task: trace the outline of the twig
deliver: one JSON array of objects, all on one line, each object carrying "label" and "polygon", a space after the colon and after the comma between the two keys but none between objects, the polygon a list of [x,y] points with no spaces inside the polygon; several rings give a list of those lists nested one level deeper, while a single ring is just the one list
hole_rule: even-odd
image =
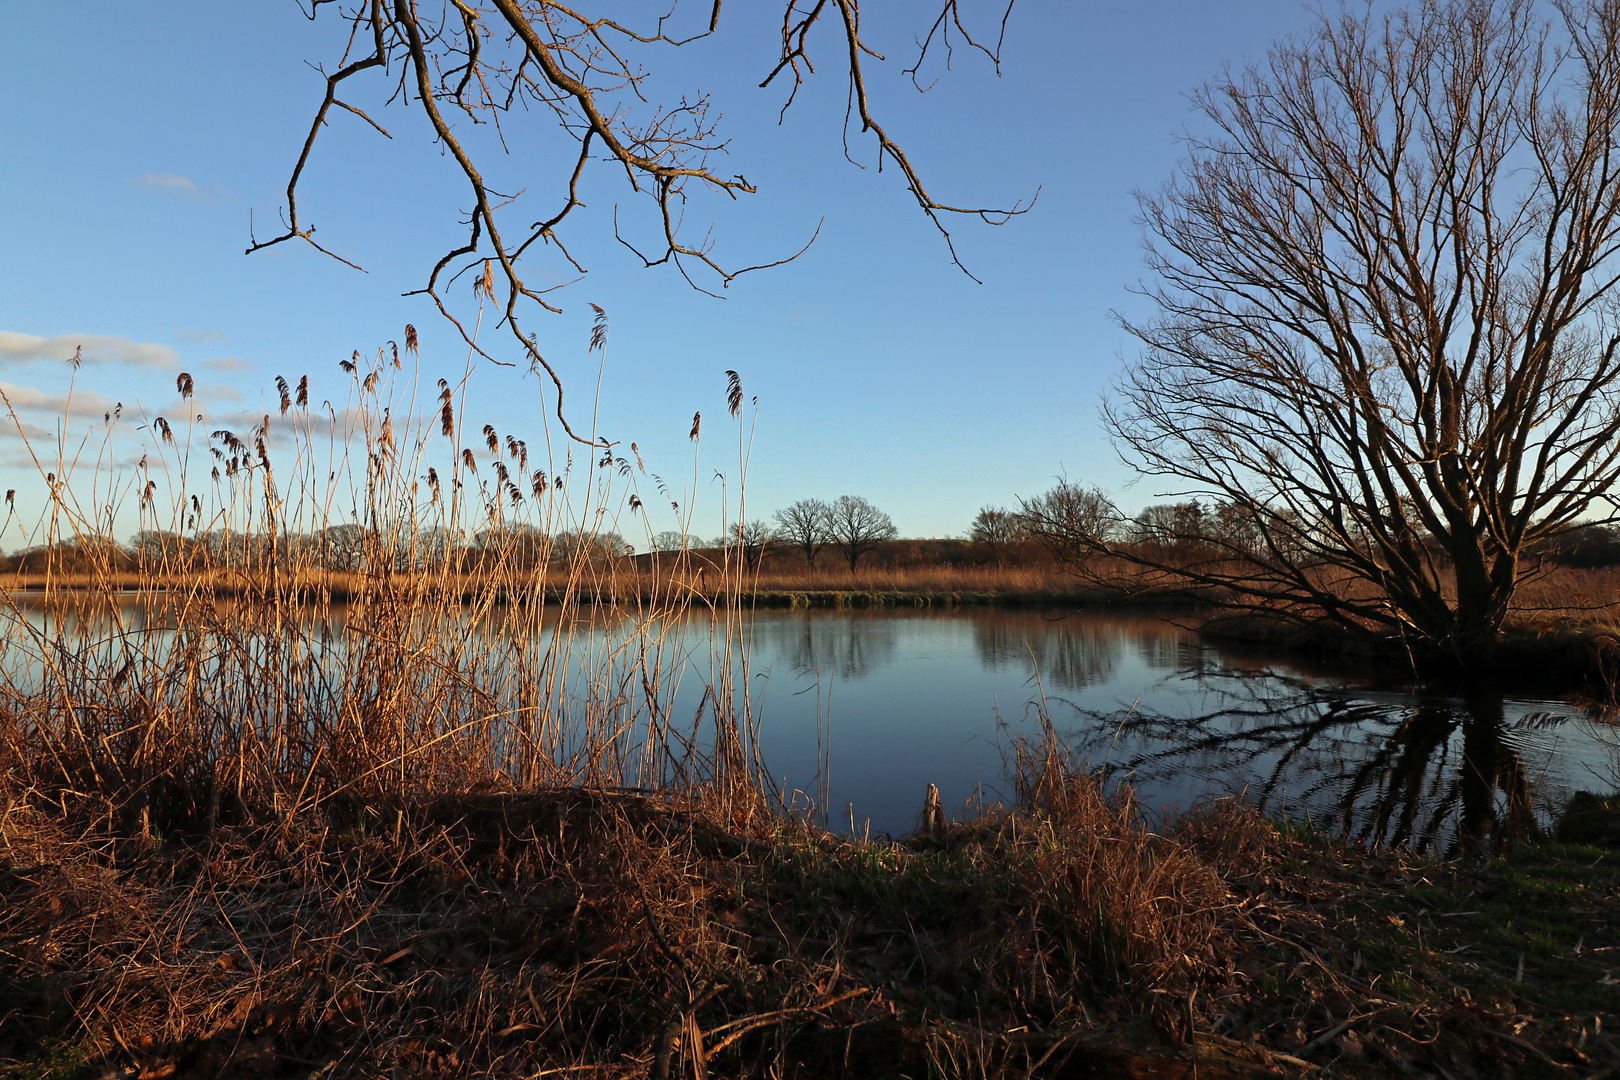
[{"label": "twig", "polygon": [[1389,1005],[1350,1018],[1317,1036],[1305,1044],[1301,1049],[1301,1054],[1328,1042],[1357,1024],[1378,1015],[1403,1008],[1399,1005]]}]

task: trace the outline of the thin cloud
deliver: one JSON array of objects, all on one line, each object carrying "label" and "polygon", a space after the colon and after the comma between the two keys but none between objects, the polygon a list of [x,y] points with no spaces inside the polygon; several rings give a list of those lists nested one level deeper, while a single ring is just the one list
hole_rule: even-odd
[{"label": "thin cloud", "polygon": [[0,381],[0,392],[13,409],[20,411],[45,412],[55,414],[85,414],[102,413],[112,409],[116,403],[92,391],[80,391],[70,395],[64,392],[45,391],[35,387],[20,386]]},{"label": "thin cloud", "polygon": [[[82,430],[84,425],[101,425],[104,414],[110,414],[118,404],[92,391],[81,390],[72,394],[0,382],[0,444],[15,445],[20,438],[39,450],[54,455],[57,440],[63,433],[63,419],[67,418],[70,427]],[[0,469],[7,466],[0,461]]]},{"label": "thin cloud", "polygon": [[[58,431],[18,417],[15,422],[0,424],[0,440],[14,440],[19,436],[36,445],[53,444]],[[33,465],[33,459],[24,457],[7,463],[9,465]]]},{"label": "thin cloud", "polygon": [[126,182],[141,189],[168,196],[184,198],[195,202],[212,203],[223,201],[231,197],[232,193],[229,189],[220,185],[214,185],[206,191],[190,178],[181,174],[148,172],[137,176],[128,178]]},{"label": "thin cloud", "polygon": [[213,330],[198,331],[187,328],[182,328],[177,335],[181,340],[196,343],[224,340],[231,336],[221,331]]},{"label": "thin cloud", "polygon": [[255,365],[243,359],[232,357],[219,357],[203,360],[200,366],[212,371],[224,373],[235,373],[250,372],[256,370]]},{"label": "thin cloud", "polygon": [[135,177],[129,178],[128,182],[135,186],[154,191],[184,194],[203,198],[202,190],[189,178],[179,174],[147,172]]},{"label": "thin cloud", "polygon": [[[20,478],[18,485],[20,498],[29,481],[40,479],[38,475],[38,464],[25,448],[21,448],[14,442],[0,451],[0,466],[12,474],[8,479],[14,483]],[[43,432],[46,437],[54,436],[52,432]]]},{"label": "thin cloud", "polygon": [[178,354],[171,346],[154,343],[139,343],[125,337],[104,335],[68,334],[45,337],[0,329],[0,360],[23,362],[43,360],[69,361],[77,354],[84,364],[126,363],[138,366],[174,369],[178,364]]}]

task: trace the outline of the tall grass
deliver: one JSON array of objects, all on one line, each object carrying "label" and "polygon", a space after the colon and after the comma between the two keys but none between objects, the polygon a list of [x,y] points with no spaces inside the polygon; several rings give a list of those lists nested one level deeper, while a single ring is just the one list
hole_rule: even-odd
[{"label": "tall grass", "polygon": [[[681,550],[632,561],[607,540],[641,505],[636,448],[550,444],[463,421],[464,382],[425,391],[392,354],[346,364],[353,394],[344,409],[311,409],[303,385],[280,384],[281,409],[239,433],[142,418],[151,439],[131,477],[110,414],[101,444],[83,456],[33,447],[49,496],[22,572],[33,589],[3,594],[0,640],[0,1075],[50,1075],[50,1069],[141,1075],[438,1075],[765,1076],[950,1071],[1023,1076],[1092,1053],[1085,1027],[1128,1022],[1126,1047],[1138,1045],[1144,1020],[1201,1054],[1215,1022],[1265,1028],[1243,964],[1311,918],[1289,893],[1259,891],[1297,850],[1251,812],[1231,805],[1151,832],[1125,788],[1105,792],[1043,722],[1041,739],[1016,744],[1010,764],[1019,806],[984,806],[900,844],[837,838],[777,809],[758,756],[743,630],[750,597],[771,579],[726,556]],[[855,577],[868,590],[934,587],[874,570]],[[741,483],[750,436],[733,380]],[[1342,991],[1345,983],[1306,945],[1290,979],[1315,962]],[[682,681],[702,682],[695,709],[675,711]],[[122,511],[140,527],[134,551],[114,532]],[[1098,1050],[1136,1066],[1106,1034]]]},{"label": "tall grass", "polygon": [[[554,441],[549,430],[507,434],[465,417],[466,381],[426,383],[397,348],[343,362],[350,395],[343,407],[311,405],[307,381],[277,380],[279,409],[239,432],[154,417],[104,416],[97,444],[70,457],[68,448],[27,445],[48,495],[23,572],[30,590],[0,599],[0,747],[13,778],[127,828],[212,831],[223,821],[292,820],[312,811],[468,792],[572,786],[661,788],[709,782],[731,813],[752,813],[759,779],[749,718],[737,697],[739,658],[727,654],[736,620],[719,618],[716,660],[690,665],[685,617],[694,602],[685,553],[668,554],[634,587],[619,587],[627,565],[605,541],[621,522],[638,522],[644,466],[633,447]],[[706,680],[696,716],[672,715],[676,692],[683,678]],[[135,470],[120,467],[132,421],[147,435]],[[725,587],[701,603],[735,614],[739,590]],[[179,376],[177,410],[195,416],[191,376]],[[113,531],[138,518],[133,544]],[[722,564],[721,585],[738,579]]]}]

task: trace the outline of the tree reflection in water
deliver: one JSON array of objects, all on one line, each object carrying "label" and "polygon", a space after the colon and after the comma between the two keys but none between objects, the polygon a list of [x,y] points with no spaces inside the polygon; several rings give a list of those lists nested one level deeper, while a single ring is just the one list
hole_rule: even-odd
[{"label": "tree reflection in water", "polygon": [[1183,780],[1189,770],[1229,786],[1248,785],[1246,795],[1262,809],[1287,814],[1307,808],[1314,824],[1365,842],[1444,850],[1448,855],[1498,850],[1507,842],[1539,835],[1531,778],[1517,743],[1526,732],[1565,722],[1569,717],[1535,711],[1507,721],[1502,694],[1476,688],[1460,698],[1379,699],[1316,686],[1278,674],[1217,669],[1181,672],[1164,681],[1178,700],[1217,705],[1190,717],[1140,707],[1110,712],[1074,708],[1077,714],[1092,721],[1074,737],[1083,752],[1108,747],[1109,772],[1133,774],[1138,783]]},{"label": "tree reflection in water", "polygon": [[985,670],[1030,672],[1032,659],[1044,685],[1073,692],[1114,678],[1123,655],[1130,649],[1150,667],[1166,671],[1184,669],[1199,662],[1202,651],[1188,648],[1189,633],[1165,620],[1124,614],[1081,618],[988,608],[939,614],[884,611],[806,612],[754,621],[750,646],[799,674],[849,680],[866,678],[895,663],[898,653],[912,651],[966,623]]},{"label": "tree reflection in water", "polygon": [[984,666],[988,671],[1031,670],[1031,663],[1045,686],[1063,691],[1077,691],[1113,678],[1127,649],[1133,650],[1151,669],[1180,670],[1196,663],[1202,651],[1188,648],[1188,633],[1168,621],[1126,615],[1034,616],[1026,612],[989,609],[972,613],[972,634]]},{"label": "tree reflection in water", "polygon": [[880,611],[841,614],[807,613],[794,617],[757,620],[750,628],[750,646],[782,663],[799,675],[842,680],[862,679],[892,663],[905,625]]}]

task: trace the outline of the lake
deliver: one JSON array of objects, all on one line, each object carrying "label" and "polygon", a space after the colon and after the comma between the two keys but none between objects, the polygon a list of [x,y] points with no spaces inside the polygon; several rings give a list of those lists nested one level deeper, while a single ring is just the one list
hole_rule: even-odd
[{"label": "lake", "polygon": [[948,808],[975,797],[1010,798],[1007,763],[1015,739],[1040,736],[1042,711],[1076,756],[1136,786],[1150,812],[1184,808],[1211,798],[1241,794],[1272,812],[1308,820],[1321,830],[1448,851],[1462,834],[1487,839],[1514,830],[1545,828],[1574,791],[1620,788],[1620,728],[1604,724],[1568,700],[1506,697],[1485,687],[1388,687],[1308,671],[1284,659],[1210,645],[1167,616],[1106,611],[1059,612],[980,608],[945,611],[760,611],[746,630],[765,760],[787,789],[817,790],[817,762],[823,762],[829,825],[900,835],[915,827],[928,783],[938,783]]},{"label": "lake", "polygon": [[[1046,720],[1075,760],[1135,786],[1145,810],[1157,814],[1228,796],[1243,796],[1271,813],[1308,821],[1323,831],[1452,852],[1462,840],[1483,842],[1547,828],[1575,791],[1620,789],[1620,731],[1567,700],[1505,696],[1487,686],[1395,686],[1307,669],[1292,659],[1209,644],[1163,612],[967,609],[764,610],[740,616],[728,653],[734,673],[748,672],[748,709],[757,724],[759,759],[791,803],[812,804],[830,828],[899,836],[915,828],[930,782],[957,814],[972,800],[1011,800],[1009,764],[1020,739],[1040,739]],[[559,613],[498,608],[465,617],[452,608],[433,642],[463,654],[456,663],[499,698],[500,715],[535,716],[540,739],[563,759],[595,754],[578,735],[594,717],[657,714],[678,729],[697,714],[727,657],[723,625],[701,609],[671,623],[638,623],[612,608],[576,608],[564,649],[548,660]],[[239,715],[236,697],[271,679],[302,687],[293,711],[326,708],[329,675],[345,667],[364,693],[369,668],[356,651],[376,639],[371,618],[344,604],[305,609],[288,626],[302,641],[284,665],[262,639],[265,623],[251,616],[234,632],[231,602],[221,602],[219,628],[199,638],[197,612],[179,618],[164,600],[84,595],[71,603],[22,600],[0,648],[2,675],[16,690],[39,686],[46,669],[37,644],[63,634],[62,652],[116,684],[132,645],[156,657],[154,689],[168,685],[164,657],[183,624],[223,715]],[[558,697],[563,715],[525,707],[513,675],[564,669],[581,675]],[[649,707],[640,661],[653,641],[660,701]],[[614,761],[635,762],[636,746],[619,743]],[[263,659],[272,667],[244,684],[242,674]],[[290,767],[313,772],[313,762],[299,758]]]}]

